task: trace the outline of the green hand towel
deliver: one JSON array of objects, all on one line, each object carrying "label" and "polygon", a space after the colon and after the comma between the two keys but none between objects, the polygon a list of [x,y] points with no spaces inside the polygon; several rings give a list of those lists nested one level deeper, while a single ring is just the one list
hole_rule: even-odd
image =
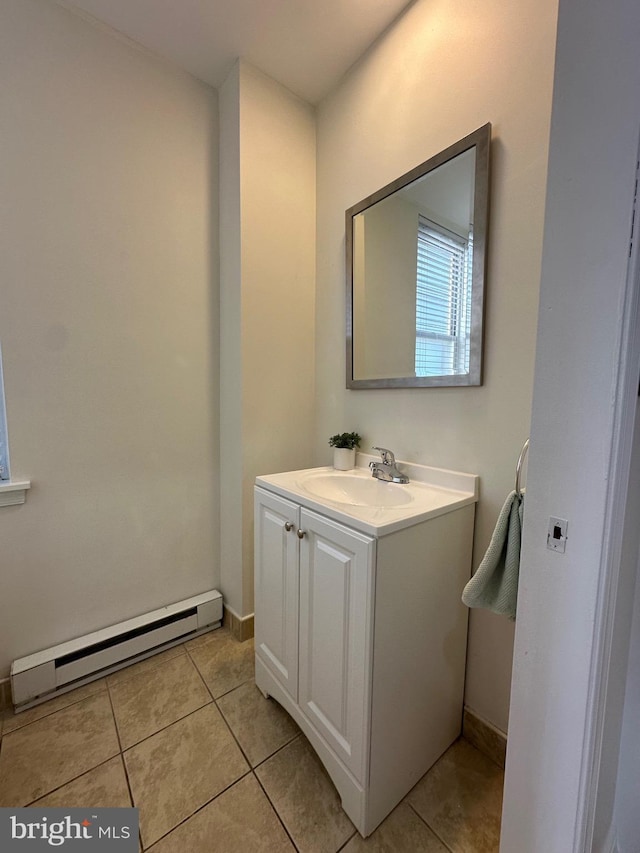
[{"label": "green hand towel", "polygon": [[508,497],[500,513],[487,551],[479,567],[464,589],[461,600],[469,607],[482,607],[515,620],[518,586],[523,505],[523,496],[513,491]]}]

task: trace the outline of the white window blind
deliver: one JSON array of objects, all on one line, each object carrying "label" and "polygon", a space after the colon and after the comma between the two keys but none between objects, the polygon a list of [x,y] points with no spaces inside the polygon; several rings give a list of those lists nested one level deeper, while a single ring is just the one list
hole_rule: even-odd
[{"label": "white window blind", "polygon": [[472,235],[468,240],[419,215],[417,247],[416,347],[415,352],[415,366],[416,376],[454,375],[468,373],[471,308]]},{"label": "white window blind", "polygon": [[2,353],[0,347],[0,480],[9,480],[10,476],[9,468],[8,447],[8,443],[4,396],[4,389],[2,367]]}]

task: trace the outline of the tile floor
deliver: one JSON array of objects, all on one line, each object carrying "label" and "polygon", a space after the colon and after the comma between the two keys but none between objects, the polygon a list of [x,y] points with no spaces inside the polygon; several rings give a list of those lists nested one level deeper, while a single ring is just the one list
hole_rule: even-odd
[{"label": "tile floor", "polygon": [[498,850],[503,771],[464,740],[456,742],[369,839],[362,840],[341,808],[339,798],[324,769],[295,724],[273,700],[265,700],[253,683],[253,641],[240,644],[221,628],[16,716],[6,711],[0,722],[0,806],[52,806],[71,807],[136,806],[140,808],[141,849],[162,853],[287,853],[362,853],[490,853]]}]

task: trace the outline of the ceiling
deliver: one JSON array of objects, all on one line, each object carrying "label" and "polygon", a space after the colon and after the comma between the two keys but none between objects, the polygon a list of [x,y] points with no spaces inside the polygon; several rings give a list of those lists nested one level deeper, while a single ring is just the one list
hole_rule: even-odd
[{"label": "ceiling", "polygon": [[215,87],[220,86],[238,57],[244,58],[309,102],[316,103],[334,87],[343,75],[412,0],[57,0],[63,7],[101,23],[168,60]]}]

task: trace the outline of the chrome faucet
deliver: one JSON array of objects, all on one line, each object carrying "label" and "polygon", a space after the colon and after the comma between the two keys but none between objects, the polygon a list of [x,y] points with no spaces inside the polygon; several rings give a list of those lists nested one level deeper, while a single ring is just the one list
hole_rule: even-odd
[{"label": "chrome faucet", "polygon": [[383,461],[372,461],[368,464],[372,471],[372,476],[385,482],[390,482],[404,484],[409,483],[409,478],[398,470],[396,465],[394,453],[390,450],[380,447],[373,447],[374,450],[379,450]]}]

